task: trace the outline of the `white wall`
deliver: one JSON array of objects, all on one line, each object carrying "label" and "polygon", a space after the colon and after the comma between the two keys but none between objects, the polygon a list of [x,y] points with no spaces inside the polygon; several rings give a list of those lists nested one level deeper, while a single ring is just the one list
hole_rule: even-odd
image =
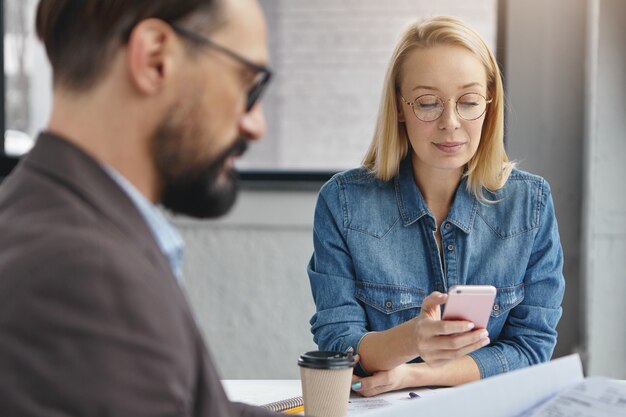
[{"label": "white wall", "polygon": [[543,176],[551,185],[564,254],[564,273],[566,281],[566,290],[563,305],[563,315],[558,327],[559,337],[555,353],[559,356],[578,350],[582,351],[582,336],[585,311],[581,294],[580,253],[583,167],[582,150],[584,131],[585,55],[586,23],[585,18],[586,0],[537,0],[509,1],[505,2],[508,9],[506,15],[507,22],[505,68],[505,88],[508,100],[506,137],[509,156],[520,163],[520,168]]},{"label": "white wall", "polygon": [[626,0],[590,0],[588,11],[589,20],[587,93],[585,102],[589,103],[585,148],[585,204],[583,253],[586,294],[585,299],[589,307],[586,324],[586,332],[589,356],[588,368],[589,374],[599,374],[625,379],[626,375],[626,325],[623,320],[626,291],[626,167],[624,161],[626,154],[626,52],[624,45],[626,38]]},{"label": "white wall", "polygon": [[299,378],[297,360],[299,353],[315,349],[307,320],[315,312],[305,268],[312,252],[312,223],[316,192],[243,191],[240,195],[234,210],[226,217],[217,221],[201,221],[179,218],[175,221],[187,244],[184,272],[190,300],[195,309],[197,319],[223,378],[282,379]]},{"label": "white wall", "polygon": [[240,166],[255,169],[275,169],[336,170],[358,165],[369,143],[374,128],[381,88],[387,64],[397,39],[409,23],[431,15],[454,14],[469,22],[486,40],[489,45],[495,46],[496,34],[496,0],[340,0],[260,0],[268,19],[270,60],[274,75],[272,84],[264,98],[268,124],[268,133],[265,139],[253,147],[240,162]]}]

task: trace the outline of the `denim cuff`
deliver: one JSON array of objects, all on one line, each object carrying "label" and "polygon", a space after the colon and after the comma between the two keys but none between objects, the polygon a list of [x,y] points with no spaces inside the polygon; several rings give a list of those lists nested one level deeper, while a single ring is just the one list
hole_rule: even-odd
[{"label": "denim cuff", "polygon": [[494,347],[485,347],[473,352],[468,355],[475,361],[479,368],[481,379],[509,371],[509,367],[507,359],[500,350]]},{"label": "denim cuff", "polygon": [[[344,338],[342,343],[342,347],[343,351],[348,351],[351,347],[353,350],[353,354],[355,355],[359,354],[359,350],[360,344],[363,339],[370,332],[366,332],[361,334],[352,334]],[[371,376],[362,366],[360,362],[354,367],[354,373],[361,377]]]}]

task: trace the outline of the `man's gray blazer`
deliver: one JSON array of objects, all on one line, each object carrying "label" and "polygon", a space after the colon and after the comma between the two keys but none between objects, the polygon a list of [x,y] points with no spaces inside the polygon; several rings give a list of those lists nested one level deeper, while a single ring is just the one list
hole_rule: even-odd
[{"label": "man's gray blazer", "polygon": [[151,232],[133,203],[96,161],[70,143],[49,133],[43,133],[30,153],[0,187],[0,416],[110,416],[129,417],[152,416],[255,416],[274,415],[262,409],[231,403],[227,399],[186,300]]}]

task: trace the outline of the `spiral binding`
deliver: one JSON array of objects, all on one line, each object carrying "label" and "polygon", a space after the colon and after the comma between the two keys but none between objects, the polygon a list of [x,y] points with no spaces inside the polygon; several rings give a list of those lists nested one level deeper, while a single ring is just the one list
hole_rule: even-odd
[{"label": "spiral binding", "polygon": [[281,412],[290,409],[303,406],[303,398],[304,397],[300,396],[295,397],[270,403],[263,405],[262,407],[270,410],[276,412]]}]

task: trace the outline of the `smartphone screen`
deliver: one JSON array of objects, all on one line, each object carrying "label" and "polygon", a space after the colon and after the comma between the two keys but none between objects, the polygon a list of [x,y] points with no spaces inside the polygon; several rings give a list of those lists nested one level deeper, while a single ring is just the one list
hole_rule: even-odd
[{"label": "smartphone screen", "polygon": [[448,292],[448,300],[444,307],[442,320],[464,320],[469,321],[475,324],[475,328],[486,328],[496,295],[496,287],[489,285],[460,285],[451,287]]}]

